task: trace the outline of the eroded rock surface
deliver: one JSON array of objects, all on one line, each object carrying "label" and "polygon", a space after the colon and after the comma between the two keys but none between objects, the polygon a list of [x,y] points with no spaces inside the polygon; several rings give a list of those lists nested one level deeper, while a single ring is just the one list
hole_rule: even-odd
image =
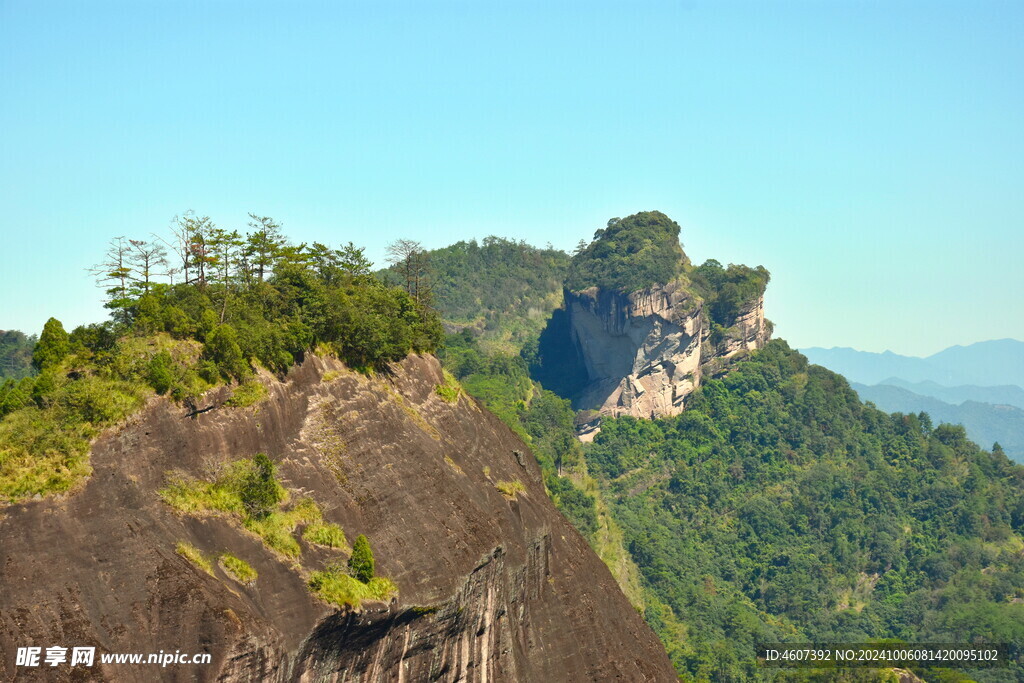
[{"label": "eroded rock surface", "polygon": [[[479,681],[676,680],[659,640],[627,601],[604,565],[546,497],[535,461],[514,455],[528,449],[499,420],[465,396],[451,405],[434,392],[443,377],[435,359],[413,356],[397,366],[391,376],[370,379],[347,370],[338,361],[310,357],[283,382],[268,379],[270,398],[250,408],[220,408],[187,419],[182,407],[158,398],[125,427],[100,438],[92,451],[93,474],[81,490],[62,498],[15,505],[0,512],[0,679],[36,680],[411,681]],[[396,581],[401,594],[391,604],[367,603],[360,613],[340,611],[313,598],[305,584],[309,574],[337,557],[303,542],[298,566],[276,554],[225,516],[182,517],[156,495],[173,470],[208,479],[220,465],[259,452],[270,454],[286,487],[313,496],[350,539],[363,532],[371,540],[379,573]],[[95,646],[98,652],[94,667],[15,668],[16,649],[27,646]],[[247,560],[260,574],[254,585],[242,586],[217,567],[211,577],[174,551],[181,540],[211,555],[227,551]],[[159,652],[211,653],[209,665],[100,665],[98,654]],[[526,490],[511,500],[495,487],[499,481],[522,481]]]},{"label": "eroded rock surface", "polygon": [[697,388],[705,374],[716,372],[730,358],[742,351],[757,350],[769,340],[770,332],[764,316],[763,296],[745,305],[731,326],[713,340],[709,319],[699,298],[678,281],[663,285],[656,285],[631,293],[593,288],[577,292],[565,290],[565,299],[571,338],[566,342],[574,345],[583,361],[589,383],[574,399],[574,407],[616,417],[623,415],[645,418],[675,415],[683,411],[685,397]]}]

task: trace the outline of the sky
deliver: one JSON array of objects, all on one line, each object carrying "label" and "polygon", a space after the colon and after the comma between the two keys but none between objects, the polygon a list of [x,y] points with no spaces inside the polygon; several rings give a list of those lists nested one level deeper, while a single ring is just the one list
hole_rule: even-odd
[{"label": "sky", "polygon": [[102,294],[88,273],[112,237],[165,234],[172,217],[191,209],[224,227],[244,229],[249,211],[276,218],[294,241],[365,245],[368,257],[381,264],[387,242],[408,237],[432,248],[492,234],[570,250],[613,217],[657,208],[678,221],[690,259],[765,265],[773,273],[766,306],[777,332],[795,347],[840,346],[925,356],[951,345],[1005,337],[1024,339],[1024,267],[1024,3],[1013,1],[673,2],[209,2],[0,0],[0,328],[37,332],[51,315],[70,327],[103,319]]}]

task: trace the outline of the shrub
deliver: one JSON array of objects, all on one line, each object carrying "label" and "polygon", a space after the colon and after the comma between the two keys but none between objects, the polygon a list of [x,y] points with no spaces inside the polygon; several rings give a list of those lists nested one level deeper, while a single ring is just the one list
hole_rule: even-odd
[{"label": "shrub", "polygon": [[247,381],[237,386],[232,393],[231,397],[224,404],[233,407],[247,407],[255,404],[265,399],[268,395],[268,390],[263,384],[257,381]]},{"label": "shrub", "polygon": [[265,518],[277,505],[284,497],[280,486],[275,479],[275,466],[265,454],[259,453],[253,459],[253,469],[243,482],[240,492],[240,498],[246,510],[250,516],[256,519]]},{"label": "shrub", "polygon": [[365,535],[360,534],[356,539],[353,545],[353,550],[348,562],[348,566],[353,576],[363,583],[367,583],[374,577],[375,569],[375,563],[372,551]]}]

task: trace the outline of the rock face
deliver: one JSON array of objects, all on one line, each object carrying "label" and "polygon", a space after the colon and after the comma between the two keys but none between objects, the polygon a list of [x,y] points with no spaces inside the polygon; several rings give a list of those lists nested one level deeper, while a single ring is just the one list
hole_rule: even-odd
[{"label": "rock face", "polygon": [[[366,378],[329,359],[310,357],[282,383],[266,377],[270,398],[250,408],[221,408],[186,419],[183,408],[159,398],[122,428],[97,440],[90,458],[95,471],[82,489],[62,498],[30,502],[0,512],[0,680],[427,681],[677,680],[662,646],[621,592],[605,566],[546,497],[538,467],[523,444],[499,420],[464,395],[453,404],[440,399],[434,388],[444,381],[434,358],[413,356],[397,366],[389,377]],[[379,574],[395,580],[401,594],[390,604],[365,602],[362,612],[339,611],[313,597],[305,584],[310,570],[322,568],[333,556],[304,542],[298,562],[282,558],[225,516],[182,517],[156,495],[172,470],[207,479],[218,466],[259,452],[270,454],[286,487],[313,497],[351,539],[361,532],[371,540]],[[251,586],[232,581],[218,565],[210,576],[175,552],[177,542],[191,543],[209,556],[228,551],[248,561],[260,574]],[[94,667],[15,667],[17,647],[96,647]],[[210,664],[100,664],[101,653],[158,653],[210,653]],[[654,311],[670,311],[656,295],[634,309],[669,331]],[[496,488],[498,482],[519,480],[526,490],[511,499]],[[631,310],[616,330],[632,330],[640,317]],[[677,326],[699,339],[695,321]],[[652,328],[639,341],[658,338]]]},{"label": "rock face", "polygon": [[739,351],[760,349],[770,338],[769,326],[765,321],[762,296],[742,307],[732,325],[713,340],[711,325],[701,300],[677,281],[628,293],[594,287],[578,292],[566,289],[564,293],[572,343],[582,359],[590,383],[574,397],[574,408],[597,410],[601,415],[649,418],[682,413],[685,397],[699,386],[703,375],[714,372]]}]

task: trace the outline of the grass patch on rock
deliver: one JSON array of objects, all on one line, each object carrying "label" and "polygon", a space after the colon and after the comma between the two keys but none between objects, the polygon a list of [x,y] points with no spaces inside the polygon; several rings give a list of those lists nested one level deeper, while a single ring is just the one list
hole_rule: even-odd
[{"label": "grass patch on rock", "polygon": [[176,547],[176,552],[187,559],[205,572],[213,577],[214,573],[211,561],[196,547],[186,542],[179,542]]},{"label": "grass patch on rock", "polygon": [[518,478],[517,480],[507,481],[499,481],[495,484],[495,488],[507,498],[513,500],[521,493],[525,493],[526,487]]},{"label": "grass patch on rock", "polygon": [[322,513],[316,502],[309,498],[303,498],[289,505],[290,494],[274,476],[274,467],[265,456],[258,455],[252,459],[244,459],[228,464],[213,481],[176,477],[159,494],[166,503],[181,513],[197,516],[208,514],[224,514],[238,521],[243,527],[261,538],[266,546],[290,558],[297,558],[302,552],[294,533],[298,525],[322,523]]},{"label": "grass patch on rock", "polygon": [[447,370],[443,370],[444,383],[435,386],[435,392],[445,401],[449,403],[457,403],[463,391],[461,386],[456,378]]},{"label": "grass patch on rock", "polygon": [[333,523],[325,522],[321,521],[315,521],[307,525],[302,534],[303,538],[308,542],[312,544],[330,548],[340,549],[346,552],[351,552],[344,533],[340,526]]},{"label": "grass patch on rock", "polygon": [[233,391],[231,397],[225,402],[225,406],[242,408],[251,406],[260,402],[266,399],[268,395],[268,391],[265,385],[255,380],[251,380],[238,385]]},{"label": "grass patch on rock", "polygon": [[339,567],[329,567],[325,570],[313,572],[308,582],[311,592],[322,600],[339,607],[347,607],[353,609],[359,609],[363,600],[387,601],[398,594],[397,586],[387,577],[373,577],[366,584],[351,576]]},{"label": "grass patch on rock", "polygon": [[251,584],[256,581],[258,574],[254,568],[245,561],[229,553],[223,553],[219,558],[219,562],[221,566],[227,574],[243,584]]}]

